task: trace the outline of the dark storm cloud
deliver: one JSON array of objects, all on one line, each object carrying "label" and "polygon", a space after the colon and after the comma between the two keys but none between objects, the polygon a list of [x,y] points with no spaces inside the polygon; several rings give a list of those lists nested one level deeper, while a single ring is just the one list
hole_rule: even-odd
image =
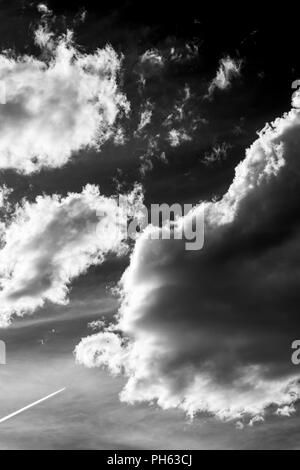
[{"label": "dark storm cloud", "polygon": [[299,183],[299,159],[300,131],[299,96],[295,94],[293,102],[295,108],[261,132],[259,138],[247,151],[246,157],[236,169],[235,177],[226,194],[217,202],[204,204],[206,216],[204,249],[199,252],[184,251],[184,244],[178,241],[149,241],[146,232],[137,242],[130,264],[121,281],[124,296],[116,326],[129,341],[119,338],[112,325],[104,332],[82,340],[76,351],[78,360],[90,366],[105,365],[114,373],[123,369],[129,380],[121,395],[123,400],[130,402],[155,400],[164,408],[180,407],[192,415],[200,411],[209,411],[222,418],[254,417],[253,423],[260,420],[268,406],[276,404],[280,415],[284,406],[290,406],[299,396],[298,380],[299,375],[290,360],[290,346],[300,325],[298,316],[299,294],[299,253],[300,226],[296,216],[300,202]]}]

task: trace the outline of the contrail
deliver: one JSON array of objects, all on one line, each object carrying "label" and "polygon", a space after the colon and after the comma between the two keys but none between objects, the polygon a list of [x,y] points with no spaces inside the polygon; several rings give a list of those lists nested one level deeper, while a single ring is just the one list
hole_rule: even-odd
[{"label": "contrail", "polygon": [[25,411],[30,408],[35,406],[44,401],[60,393],[65,390],[67,389],[65,388],[63,388],[39,400],[32,403],[10,414],[5,417],[0,419],[0,423],[1,423]]}]

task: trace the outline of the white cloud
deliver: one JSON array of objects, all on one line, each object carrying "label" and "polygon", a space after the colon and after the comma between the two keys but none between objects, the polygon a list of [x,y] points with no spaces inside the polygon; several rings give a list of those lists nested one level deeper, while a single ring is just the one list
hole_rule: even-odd
[{"label": "white cloud", "polygon": [[256,424],[256,423],[260,423],[264,422],[264,417],[260,415],[257,415],[252,418],[251,419],[249,422],[249,426],[252,426]]},{"label": "white cloud", "polygon": [[215,77],[209,85],[208,90],[208,95],[205,97],[212,97],[212,96],[216,89],[224,90],[229,88],[231,85],[232,79],[240,75],[242,62],[238,60],[234,60],[228,56],[221,59],[220,62],[219,68]]},{"label": "white cloud", "polygon": [[176,123],[181,123],[186,116],[185,108],[191,97],[191,92],[190,88],[187,83],[180,94],[181,96],[172,107],[173,108],[171,113],[167,116],[163,123],[163,125],[167,127],[171,127]]},{"label": "white cloud", "polygon": [[217,144],[213,147],[211,151],[206,153],[204,156],[203,162],[208,166],[216,162],[223,160],[227,158],[227,153],[230,148],[230,144],[228,144],[225,142],[221,143],[223,144]]},{"label": "white cloud", "polygon": [[293,404],[292,405],[288,405],[281,407],[283,408],[278,408],[275,413],[276,414],[279,416],[289,417],[290,416],[294,413],[296,412],[296,410]]},{"label": "white cloud", "polygon": [[150,64],[156,66],[162,67],[164,65],[164,61],[162,55],[155,49],[150,49],[152,50],[148,50],[142,55],[140,60],[142,64]]},{"label": "white cloud", "polygon": [[4,185],[5,186],[0,187],[0,209],[7,206],[7,202],[8,196],[12,193],[12,189]]},{"label": "white cloud", "polygon": [[40,47],[42,49],[50,50],[50,51],[54,49],[55,47],[54,32],[50,31],[47,25],[40,25],[37,29],[34,34],[34,37],[36,45]]},{"label": "white cloud", "polygon": [[107,367],[112,375],[117,375],[121,373],[123,366],[123,358],[126,354],[123,348],[123,343],[119,336],[109,332],[108,330],[104,332],[98,333],[85,338],[81,342],[75,349],[75,354],[79,363],[84,365],[89,368],[100,366],[104,366]]},{"label": "white cloud", "polygon": [[238,421],[235,423],[236,429],[240,430],[243,430],[244,429],[244,425],[242,421]]},{"label": "white cloud", "polygon": [[154,159],[166,163],[168,162],[166,155],[164,151],[160,151],[159,144],[160,134],[155,134],[157,135],[152,136],[148,139],[148,143],[146,152],[140,157],[141,164],[139,169],[141,176],[145,176],[147,172],[152,171],[154,166],[153,163]]},{"label": "white cloud", "polygon": [[53,12],[48,8],[46,4],[40,3],[37,6],[37,10],[41,13],[45,15],[50,14]]},{"label": "white cloud", "polygon": [[186,43],[184,47],[180,46],[175,47],[175,46],[171,47],[170,49],[169,56],[169,60],[172,62],[184,64],[193,60],[197,59],[199,54],[199,46],[202,44],[199,42],[189,42],[191,43]]},{"label": "white cloud", "polygon": [[58,195],[37,197],[35,202],[24,201],[17,209],[11,220],[2,232],[0,255],[0,325],[6,326],[14,314],[21,316],[34,311],[48,301],[59,304],[67,304],[69,285],[74,278],[83,273],[91,266],[102,263],[109,253],[123,254],[127,250],[126,235],[120,228],[126,215],[131,213],[135,205],[136,189],[123,198],[126,203],[119,207],[117,199],[100,196],[98,187],[88,184],[81,193],[70,193],[64,198]]},{"label": "white cloud", "polygon": [[170,130],[168,134],[168,140],[172,148],[173,147],[177,147],[181,145],[182,143],[187,142],[192,140],[191,138],[183,128],[179,129],[174,129],[174,128]]},{"label": "white cloud", "polygon": [[121,126],[116,127],[116,128],[113,140],[115,144],[116,145],[120,146],[125,144],[127,139],[125,133],[125,132],[122,126]]},{"label": "white cloud", "polygon": [[88,328],[90,328],[92,330],[96,330],[98,331],[104,329],[105,325],[105,321],[103,320],[96,320],[89,323],[88,324]]},{"label": "white cloud", "polygon": [[149,124],[150,124],[153,112],[153,104],[148,100],[147,100],[142,110],[140,117],[140,121],[138,126],[137,133],[139,133]]},{"label": "white cloud", "polygon": [[[278,299],[290,292],[292,279],[298,276],[294,261],[299,245],[299,228],[292,233],[291,238],[278,241],[278,228],[283,209],[291,212],[295,200],[299,201],[299,172],[300,108],[295,108],[263,129],[258,138],[247,151],[245,159],[237,166],[234,179],[228,190],[219,202],[204,202],[185,217],[184,223],[190,223],[205,208],[206,243],[203,250],[192,257],[184,251],[184,242],[177,240],[153,240],[147,235],[157,229],[149,225],[137,241],[128,267],[121,279],[122,303],[116,321],[102,333],[83,339],[76,349],[77,361],[88,366],[105,367],[114,374],[124,371],[127,382],[121,394],[121,400],[130,403],[146,401],[155,402],[164,409],[179,408],[191,416],[199,412],[209,412],[222,419],[238,419],[241,428],[245,419],[252,424],[261,420],[269,405],[278,405],[277,414],[287,414],[299,396],[299,372],[288,363],[289,335],[293,332],[298,302],[293,300],[291,305],[285,304],[284,317]],[[266,230],[272,242],[265,251],[252,251],[249,258],[248,253],[262,233],[266,238]],[[272,359],[269,352],[272,340],[282,353],[282,359]],[[278,335],[273,338],[272,319],[279,325]],[[298,96],[294,96],[294,103],[298,103]],[[282,243],[286,243],[283,257]],[[285,212],[285,230],[288,223]]]},{"label": "white cloud", "polygon": [[0,169],[12,168],[20,172],[31,173],[39,170],[44,167],[49,168],[62,167],[74,153],[87,148],[99,149],[104,142],[114,135],[116,119],[122,113],[127,113],[129,109],[128,101],[118,88],[118,77],[122,59],[109,44],[102,49],[97,49],[94,53],[86,54],[79,52],[73,42],[71,31],[57,39],[44,23],[35,33],[35,41],[43,49],[43,60],[27,55],[15,57],[6,52],[0,54],[0,82],[5,83],[6,91],[6,104],[0,109]]}]

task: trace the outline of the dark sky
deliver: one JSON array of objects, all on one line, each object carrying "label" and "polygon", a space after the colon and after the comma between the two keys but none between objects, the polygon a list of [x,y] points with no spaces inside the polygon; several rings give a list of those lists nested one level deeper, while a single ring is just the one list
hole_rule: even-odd
[{"label": "dark sky", "polygon": [[[0,1],[0,57],[10,57],[14,68],[11,76],[1,61],[0,80],[20,75],[29,88],[25,92],[9,88],[8,101],[0,111],[0,184],[12,189],[2,215],[8,235],[1,235],[0,261],[4,266],[1,279],[11,275],[14,282],[0,299],[3,304],[0,316],[10,314],[12,323],[0,333],[7,346],[7,364],[0,367],[0,418],[64,386],[65,393],[1,425],[0,449],[108,449],[173,448],[192,449],[299,448],[299,414],[296,400],[290,417],[275,413],[291,403],[282,399],[282,388],[290,379],[297,380],[297,368],[290,363],[291,343],[300,333],[298,316],[299,278],[299,109],[255,145],[260,129],[291,110],[292,82],[300,77],[298,50],[298,18],[292,6],[276,7],[274,3],[230,3],[179,2],[46,2],[52,13],[44,16],[37,9],[38,2]],[[182,244],[156,242],[147,246],[142,240],[124,254],[104,250],[104,260],[80,261],[90,238],[77,239],[77,233],[94,223],[93,195],[78,203],[76,197],[87,184],[99,186],[101,195],[106,198],[132,191],[136,182],[142,184],[146,207],[154,203],[209,203],[205,248],[200,252],[185,253]],[[93,59],[82,71],[91,75],[96,52],[108,44],[123,57],[117,76],[118,89],[130,102],[129,116],[122,110],[107,127],[113,134],[98,146],[77,144],[76,119],[82,111],[76,100],[71,116],[68,107],[81,81],[76,74],[52,81],[38,78],[28,64],[19,70],[16,64],[28,54],[48,67],[53,50],[39,47],[34,41],[34,33],[40,24],[47,26],[55,38],[73,29],[75,49]],[[113,376],[104,368],[92,368],[95,357],[86,356],[76,365],[73,351],[83,338],[97,333],[87,323],[101,319],[107,327],[112,320],[122,338],[127,336],[139,354],[140,341],[149,341],[149,354],[133,372],[124,359],[121,376]],[[122,282],[129,306],[121,318],[114,319],[121,302],[112,292],[125,271],[129,277]],[[58,91],[33,118],[28,106],[35,106],[34,98],[42,101],[52,85]],[[231,395],[246,410],[240,418],[226,419]],[[218,221],[217,201],[227,214],[237,200],[237,209],[227,226]],[[234,180],[236,166],[251,156],[233,190],[233,195],[226,192]],[[185,412],[203,393],[204,406],[197,406],[192,422]],[[54,152],[68,144],[72,149],[62,164]],[[73,272],[68,252],[79,269],[66,280],[56,266]],[[11,274],[24,254],[25,274]],[[224,87],[213,81],[221,69],[226,74]],[[61,195],[62,209],[55,213],[53,194]],[[15,208],[29,217],[29,224],[23,226]],[[33,156],[31,134],[42,150]],[[22,163],[27,157],[36,170],[25,171]],[[150,110],[148,123],[140,125],[143,112]],[[36,197],[41,196],[40,212],[34,215]],[[79,127],[89,130],[87,112]],[[118,143],[114,136],[121,129],[125,140]],[[31,311],[25,302],[37,302]],[[283,141],[283,166],[279,148]],[[53,212],[50,223],[43,220]],[[255,403],[264,404],[252,412]],[[31,91],[30,82],[40,94]]]}]

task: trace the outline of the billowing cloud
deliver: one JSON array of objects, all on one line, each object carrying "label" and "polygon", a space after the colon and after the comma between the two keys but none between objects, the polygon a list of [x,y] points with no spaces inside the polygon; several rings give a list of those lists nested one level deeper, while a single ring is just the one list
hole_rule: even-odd
[{"label": "billowing cloud", "polygon": [[215,77],[209,85],[207,98],[212,96],[216,89],[224,90],[230,88],[233,77],[237,77],[240,75],[241,67],[241,61],[232,59],[231,57],[227,56],[220,60],[219,68]]},{"label": "billowing cloud", "polygon": [[127,250],[126,235],[121,227],[128,215],[132,214],[138,189],[123,197],[123,202],[120,206],[117,199],[101,196],[98,187],[88,184],[81,193],[70,193],[65,197],[57,196],[38,196],[35,202],[23,202],[17,209],[5,228],[2,232],[0,254],[0,325],[7,326],[13,314],[21,316],[34,311],[48,301],[58,304],[67,304],[69,285],[74,278],[85,272],[92,265],[101,264],[110,253],[121,255]]},{"label": "billowing cloud", "polygon": [[236,419],[240,428],[247,422],[253,424],[260,422],[269,411],[283,416],[292,413],[299,394],[299,371],[291,362],[291,344],[300,328],[299,313],[300,292],[299,287],[299,257],[300,227],[295,216],[299,211],[300,193],[299,188],[300,162],[299,158],[300,136],[300,95],[295,92],[291,111],[264,128],[257,139],[247,151],[245,159],[236,167],[234,180],[225,195],[217,202],[203,202],[184,218],[184,224],[190,224],[198,218],[201,211],[205,211],[205,247],[197,252],[186,251],[184,240],[151,240],[148,235],[158,228],[148,226],[137,241],[128,267],[121,280],[121,307],[115,322],[103,331],[82,340],[75,350],[77,361],[90,367],[106,367],[112,374],[125,373],[127,381],[120,398],[129,403],[145,401],[155,402],[164,409],[181,408],[191,417],[199,412],[211,413],[222,419]]},{"label": "billowing cloud", "polygon": [[72,31],[56,39],[46,24],[42,24],[35,33],[35,40],[38,46],[42,48],[42,58],[24,55],[16,57],[11,52],[1,52],[0,57],[0,81],[5,87],[5,103],[0,110],[0,168],[4,169],[11,168],[28,174],[44,168],[55,168],[63,166],[75,152],[89,148],[97,149],[116,132],[116,119],[123,113],[128,113],[129,104],[125,96],[118,88],[118,77],[122,59],[109,45],[90,54],[80,53],[73,42]]}]

